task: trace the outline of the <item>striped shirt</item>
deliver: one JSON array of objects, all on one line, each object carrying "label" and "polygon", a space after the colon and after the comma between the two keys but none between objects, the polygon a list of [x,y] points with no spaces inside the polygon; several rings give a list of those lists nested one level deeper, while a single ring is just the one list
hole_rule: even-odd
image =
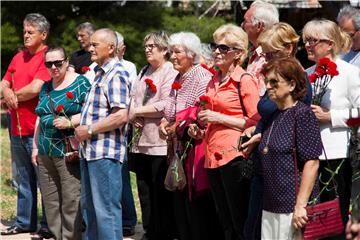
[{"label": "striped shirt", "polygon": [[[87,95],[84,106],[81,113],[80,125],[90,125],[104,119],[109,116],[114,108],[119,108],[124,109],[128,107],[129,103],[129,75],[120,62],[113,58],[98,69],[96,76],[90,90]],[[123,127],[106,132],[93,135],[90,139],[86,140],[81,152],[83,156],[87,161],[108,158],[123,161],[126,150],[126,134]]]},{"label": "striped shirt", "polygon": [[189,71],[182,75],[178,74],[174,82],[178,82],[182,85],[181,89],[176,91],[172,89],[169,96],[167,100],[166,106],[164,111],[166,120],[170,122],[175,121],[175,117],[176,113],[191,106],[195,106],[195,103],[199,101],[199,97],[205,94],[206,88],[212,76],[212,74],[207,70],[199,65],[195,65],[197,66],[192,67]]}]

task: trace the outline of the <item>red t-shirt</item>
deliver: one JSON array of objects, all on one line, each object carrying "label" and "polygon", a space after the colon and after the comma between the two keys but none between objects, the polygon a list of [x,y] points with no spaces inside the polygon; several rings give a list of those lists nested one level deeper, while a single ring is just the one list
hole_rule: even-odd
[{"label": "red t-shirt", "polygon": [[[9,81],[13,90],[17,91],[24,87],[30,83],[35,79],[37,79],[45,81],[49,81],[51,78],[47,69],[44,64],[45,59],[44,57],[44,53],[47,48],[43,49],[34,55],[32,55],[27,51],[21,51],[14,56],[8,68],[3,80]],[[34,130],[36,119],[35,109],[38,103],[38,96],[27,101],[19,102],[17,110],[10,110],[11,120],[11,130],[12,135],[20,136],[20,134],[23,136],[30,135],[34,135]],[[10,70],[15,70],[12,78]],[[21,134],[19,130],[19,123],[21,127]]]}]

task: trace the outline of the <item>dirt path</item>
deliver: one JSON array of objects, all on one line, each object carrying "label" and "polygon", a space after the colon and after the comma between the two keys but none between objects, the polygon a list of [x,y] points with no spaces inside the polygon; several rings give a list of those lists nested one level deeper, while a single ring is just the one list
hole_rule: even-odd
[{"label": "dirt path", "polygon": [[[37,240],[40,238],[34,237],[37,235],[32,235],[28,233],[24,234],[20,234],[8,236],[0,236],[0,239],[3,240]],[[137,225],[135,228],[135,235],[134,235],[130,237],[125,237],[124,240],[140,240],[143,234],[143,230],[141,225]],[[3,230],[10,226],[10,223],[6,222],[1,222],[0,227],[1,230]],[[51,240],[53,240],[52,238]]]}]

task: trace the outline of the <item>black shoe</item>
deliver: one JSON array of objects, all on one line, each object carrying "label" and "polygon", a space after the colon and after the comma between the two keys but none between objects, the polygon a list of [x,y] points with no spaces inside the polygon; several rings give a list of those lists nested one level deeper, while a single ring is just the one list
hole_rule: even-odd
[{"label": "black shoe", "polygon": [[124,237],[133,236],[135,233],[135,227],[133,226],[123,226],[123,235]]},{"label": "black shoe", "polygon": [[48,239],[56,237],[50,232],[51,231],[47,228],[43,227],[42,228],[41,227],[37,233],[39,236],[45,239]]},{"label": "black shoe", "polygon": [[3,231],[1,231],[1,235],[13,235],[23,233],[28,233],[33,231],[23,229],[14,225],[12,226],[11,226],[5,230]]}]

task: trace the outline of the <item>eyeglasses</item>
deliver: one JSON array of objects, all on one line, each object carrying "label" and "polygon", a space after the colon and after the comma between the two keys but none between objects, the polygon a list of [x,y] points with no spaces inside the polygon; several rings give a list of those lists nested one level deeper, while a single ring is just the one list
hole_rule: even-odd
[{"label": "eyeglasses", "polygon": [[269,84],[270,84],[270,86],[275,88],[278,87],[279,83],[279,80],[275,79],[264,79],[266,85]]},{"label": "eyeglasses", "polygon": [[53,65],[57,68],[63,67],[62,66],[66,60],[67,59],[62,59],[64,60],[49,61],[45,62],[45,66],[48,68],[51,68]]},{"label": "eyeglasses", "polygon": [[156,44],[145,44],[144,47],[145,50],[148,49],[151,51],[154,47],[158,47],[158,45]]},{"label": "eyeglasses", "polygon": [[314,46],[323,41],[330,41],[326,39],[321,39],[309,38],[305,38],[303,41],[304,45],[309,44],[310,46]]},{"label": "eyeglasses", "polygon": [[210,47],[212,50],[213,51],[217,51],[215,50],[219,49],[219,52],[223,54],[227,53],[229,51],[233,50],[237,50],[237,48],[230,47],[224,44],[222,44],[210,43]]}]

